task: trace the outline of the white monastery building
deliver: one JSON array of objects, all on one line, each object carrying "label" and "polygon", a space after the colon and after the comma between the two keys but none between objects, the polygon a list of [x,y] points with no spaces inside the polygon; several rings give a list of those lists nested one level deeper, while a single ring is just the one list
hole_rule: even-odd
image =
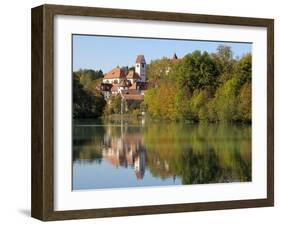
[{"label": "white monastery building", "polygon": [[142,82],[145,82],[146,80],[146,63],[145,59],[143,55],[138,55],[136,60],[135,67],[135,71],[139,76]]},{"label": "white monastery building", "polygon": [[101,84],[99,88],[103,93],[106,99],[110,97],[111,95],[115,95],[120,94],[127,99],[142,100],[144,95],[144,90],[147,90],[146,73],[147,67],[144,55],[138,55],[135,62],[135,70],[128,70],[128,66],[119,68],[119,67],[114,68],[105,74]]}]

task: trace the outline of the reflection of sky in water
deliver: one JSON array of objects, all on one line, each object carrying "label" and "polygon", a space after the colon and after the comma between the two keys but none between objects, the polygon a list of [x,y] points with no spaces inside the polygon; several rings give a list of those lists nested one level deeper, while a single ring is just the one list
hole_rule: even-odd
[{"label": "reflection of sky in water", "polygon": [[146,169],[145,176],[141,179],[137,179],[136,177],[134,168],[130,167],[126,168],[121,166],[117,168],[105,160],[103,160],[100,164],[92,162],[83,161],[79,162],[79,161],[75,162],[73,166],[73,175],[74,179],[73,184],[73,190],[80,189],[110,188],[130,187],[153,186],[177,185],[181,184],[180,178],[168,178],[166,179],[156,178],[151,175],[150,171]]}]

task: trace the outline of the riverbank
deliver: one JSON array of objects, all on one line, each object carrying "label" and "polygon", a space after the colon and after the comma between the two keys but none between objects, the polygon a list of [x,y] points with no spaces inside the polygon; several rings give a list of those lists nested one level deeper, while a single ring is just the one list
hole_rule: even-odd
[{"label": "riverbank", "polygon": [[148,115],[138,115],[130,114],[126,113],[128,114],[118,114],[104,115],[100,117],[96,118],[86,118],[74,119],[74,124],[78,124],[82,122],[87,123],[93,123],[102,124],[105,122],[119,122],[123,121],[128,122],[139,124],[139,123],[143,124],[156,123],[168,124],[173,123],[186,124],[195,125],[199,124],[206,125],[217,125],[221,124],[230,125],[249,125],[253,124],[250,122],[236,121],[230,122],[232,121],[213,121],[213,122],[206,120],[201,120],[197,121],[180,119],[176,120],[167,119],[163,118],[155,118],[151,117]]}]

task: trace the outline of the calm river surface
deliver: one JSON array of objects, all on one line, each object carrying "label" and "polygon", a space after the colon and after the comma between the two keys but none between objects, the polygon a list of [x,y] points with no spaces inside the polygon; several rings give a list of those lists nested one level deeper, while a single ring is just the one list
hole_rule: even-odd
[{"label": "calm river surface", "polygon": [[73,127],[73,190],[88,189],[121,188],[131,187],[177,185],[240,182],[251,181],[251,125],[211,124],[190,124],[166,122],[149,122],[141,120],[111,120],[75,121]]}]

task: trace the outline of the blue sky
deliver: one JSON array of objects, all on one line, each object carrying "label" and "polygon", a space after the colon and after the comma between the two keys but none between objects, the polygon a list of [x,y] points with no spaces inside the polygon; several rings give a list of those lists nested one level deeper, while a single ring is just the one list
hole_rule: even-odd
[{"label": "blue sky", "polygon": [[80,69],[92,69],[97,70],[101,69],[105,73],[117,66],[133,66],[135,62],[136,56],[141,54],[145,56],[146,61],[148,64],[152,60],[167,57],[171,58],[175,52],[179,58],[196,50],[205,51],[211,53],[216,52],[217,47],[221,44],[230,46],[233,52],[234,57],[240,57],[245,54],[251,52],[251,43],[216,42],[204,41],[182,40],[152,39],[116,37],[81,35],[73,35],[73,70],[75,71]]}]

